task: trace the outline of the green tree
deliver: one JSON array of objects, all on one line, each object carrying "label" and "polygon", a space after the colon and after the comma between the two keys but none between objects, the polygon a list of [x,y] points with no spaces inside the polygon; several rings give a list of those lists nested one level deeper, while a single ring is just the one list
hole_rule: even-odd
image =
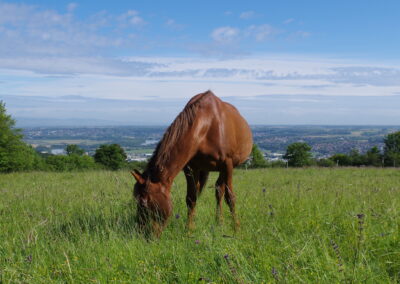
[{"label": "green tree", "polygon": [[382,156],[378,148],[378,147],[375,146],[371,148],[371,149],[367,151],[366,156],[366,164],[368,165],[377,167],[382,166]]},{"label": "green tree", "polygon": [[27,170],[31,170],[35,168],[36,163],[38,163],[40,159],[35,151],[22,140],[23,137],[20,129],[15,128],[15,120],[9,115],[6,112],[5,104],[0,100],[0,172],[7,172]]},{"label": "green tree", "polygon": [[267,163],[261,151],[257,145],[255,144],[253,144],[253,145],[250,157],[251,157],[250,163],[249,166],[251,168],[262,168],[267,167]]},{"label": "green tree", "polygon": [[66,146],[65,150],[68,156],[69,155],[75,155],[82,156],[84,154],[84,150],[78,146],[74,144],[70,144]]},{"label": "green tree", "polygon": [[399,166],[400,164],[400,131],[396,131],[398,132],[391,133],[386,136],[384,140],[385,145],[384,148],[384,162],[386,166]]},{"label": "green tree", "polygon": [[362,155],[357,149],[352,149],[349,155],[350,160],[351,158],[351,165],[354,166],[360,166],[365,165],[367,164],[366,157],[367,156]]},{"label": "green tree", "polygon": [[349,156],[345,154],[339,153],[340,154],[335,154],[328,159],[332,160],[335,164],[335,165],[342,166],[350,166],[352,165],[352,161],[350,157],[351,156]]},{"label": "green tree", "polygon": [[288,165],[294,167],[301,167],[310,165],[312,156],[310,150],[311,152],[311,148],[308,144],[300,142],[290,144],[287,148],[286,153],[283,157],[288,161]]},{"label": "green tree", "polygon": [[95,161],[100,164],[109,169],[116,170],[120,169],[126,165],[126,159],[127,157],[125,152],[121,147],[121,146],[117,144],[113,144],[109,145],[105,144],[99,147],[96,151],[94,157]]}]

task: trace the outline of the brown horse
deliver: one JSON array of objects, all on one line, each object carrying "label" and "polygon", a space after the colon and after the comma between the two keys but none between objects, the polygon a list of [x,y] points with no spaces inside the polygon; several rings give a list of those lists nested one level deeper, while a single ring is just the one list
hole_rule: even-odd
[{"label": "brown horse", "polygon": [[140,225],[144,225],[151,220],[156,234],[160,234],[172,212],[172,206],[170,188],[176,176],[183,168],[187,183],[187,192],[186,201],[188,209],[188,229],[193,228],[193,218],[197,199],[207,180],[209,171],[218,171],[219,175],[216,185],[217,213],[217,220],[221,220],[222,199],[224,198],[230,209],[236,229],[239,224],[235,214],[235,195],[233,191],[232,178],[233,168],[246,160],[251,152],[253,142],[250,127],[234,106],[219,99],[210,90],[192,98],[170,126],[159,143],[143,174],[135,170],[132,174],[137,181],[134,188],[134,195],[138,203],[138,219]]}]

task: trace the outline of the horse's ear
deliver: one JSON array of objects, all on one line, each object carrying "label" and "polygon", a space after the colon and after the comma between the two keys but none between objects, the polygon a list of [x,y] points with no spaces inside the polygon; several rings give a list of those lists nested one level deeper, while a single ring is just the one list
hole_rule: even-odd
[{"label": "horse's ear", "polygon": [[131,172],[132,175],[136,180],[139,184],[143,184],[145,183],[145,179],[144,179],[139,171],[135,169],[135,170]]}]

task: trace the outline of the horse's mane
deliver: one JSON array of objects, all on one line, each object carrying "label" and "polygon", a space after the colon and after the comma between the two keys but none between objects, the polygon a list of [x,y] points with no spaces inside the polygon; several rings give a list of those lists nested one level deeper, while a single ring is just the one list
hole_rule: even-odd
[{"label": "horse's mane", "polygon": [[155,178],[154,174],[158,172],[162,172],[163,166],[168,161],[170,157],[170,153],[172,149],[177,143],[181,136],[185,134],[189,128],[193,123],[196,117],[197,110],[200,103],[209,95],[213,95],[212,91],[207,91],[198,95],[197,95],[195,100],[190,100],[166,131],[157,146],[148,164],[146,172],[152,177]]}]

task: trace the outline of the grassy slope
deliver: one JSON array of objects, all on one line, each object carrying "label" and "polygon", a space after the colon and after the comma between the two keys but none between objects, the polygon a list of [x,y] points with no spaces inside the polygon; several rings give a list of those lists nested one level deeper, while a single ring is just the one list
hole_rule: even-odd
[{"label": "grassy slope", "polygon": [[48,173],[35,173],[0,175],[0,283],[33,282],[37,283],[60,282],[109,282],[113,280],[124,282],[148,283],[165,282],[195,283],[200,278],[215,282],[294,282],[335,283],[345,280],[372,283],[400,282],[400,257],[399,218],[400,198],[399,171],[391,169],[274,169],[268,170],[236,171],[234,180],[237,194],[237,207],[242,229],[234,236],[226,204],[225,225],[216,226],[214,188],[216,174],[212,175],[198,203],[195,232],[189,237],[185,230],[186,215],[184,178],[180,174],[173,188],[174,216],[160,240],[148,242],[135,233],[134,226],[135,205],[131,200],[132,177],[126,172]]}]

